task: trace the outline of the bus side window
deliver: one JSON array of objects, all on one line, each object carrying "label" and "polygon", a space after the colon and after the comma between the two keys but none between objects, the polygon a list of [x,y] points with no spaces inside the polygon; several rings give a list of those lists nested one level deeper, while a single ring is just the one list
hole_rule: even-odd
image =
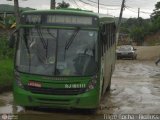
[{"label": "bus side window", "polygon": [[107,39],[107,51],[109,48],[109,25],[106,25],[107,33],[106,37]]},{"label": "bus side window", "polygon": [[111,35],[110,28],[110,23],[109,25],[108,28],[109,26],[108,30],[108,34],[109,38],[108,36],[109,40],[109,50],[111,46],[111,37],[110,39]]},{"label": "bus side window", "polygon": [[113,44],[113,24],[111,24],[111,47]]},{"label": "bus side window", "polygon": [[113,46],[115,43],[115,35],[114,32],[115,34],[114,22],[112,25],[112,40],[113,38],[112,42],[113,40]]},{"label": "bus side window", "polygon": [[107,25],[105,23],[104,27],[105,25],[105,37],[104,35],[105,39],[105,43],[104,45],[105,49],[105,53],[107,50]]},{"label": "bus side window", "polygon": [[112,34],[111,29],[112,25],[110,23],[110,48],[112,45]]},{"label": "bus side window", "polygon": [[101,45],[100,46],[102,47],[100,48],[101,50],[101,56],[103,56],[103,43],[104,39],[103,34],[101,29],[100,33],[100,37],[101,43],[100,41]]},{"label": "bus side window", "polygon": [[114,22],[113,24],[113,36],[114,44],[116,44],[116,26]]},{"label": "bus side window", "polygon": [[106,48],[105,43],[106,45],[106,31],[105,24],[102,25],[101,34],[101,41],[102,39],[101,44],[101,56],[103,56],[105,52]]},{"label": "bus side window", "polygon": [[107,49],[106,44],[107,46],[107,36],[106,38],[107,34],[106,24],[104,24],[104,29],[105,33],[104,37],[105,43],[104,42],[105,51]]},{"label": "bus side window", "polygon": [[113,44],[114,46],[114,41],[115,43],[114,38],[114,23],[112,26],[112,40],[113,38],[112,42],[113,40]]}]

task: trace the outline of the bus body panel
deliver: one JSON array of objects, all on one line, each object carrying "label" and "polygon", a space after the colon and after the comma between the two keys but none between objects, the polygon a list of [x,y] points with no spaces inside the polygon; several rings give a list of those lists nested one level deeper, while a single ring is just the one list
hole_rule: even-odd
[{"label": "bus body panel", "polygon": [[98,108],[99,102],[99,87],[98,87],[91,91],[77,95],[51,95],[39,94],[35,94],[18,87],[19,86],[14,85],[14,100],[16,103],[16,104],[27,107],[43,107],[60,108],[82,108],[91,109]]}]

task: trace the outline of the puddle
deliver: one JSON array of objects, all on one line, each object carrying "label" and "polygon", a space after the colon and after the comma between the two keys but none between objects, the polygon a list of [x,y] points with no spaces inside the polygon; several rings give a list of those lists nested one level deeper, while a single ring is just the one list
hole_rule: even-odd
[{"label": "puddle", "polygon": [[5,101],[4,101],[0,99],[0,106],[4,106],[5,105]]}]

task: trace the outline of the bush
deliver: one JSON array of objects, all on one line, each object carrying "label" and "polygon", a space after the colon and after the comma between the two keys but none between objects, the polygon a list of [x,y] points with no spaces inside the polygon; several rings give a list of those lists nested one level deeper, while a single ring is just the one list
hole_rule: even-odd
[{"label": "bush", "polygon": [[144,40],[144,29],[141,27],[136,27],[132,28],[130,32],[130,36],[134,41],[135,43],[136,41],[137,45],[142,45]]},{"label": "bush", "polygon": [[7,35],[3,34],[5,35],[0,36],[0,69],[1,67],[0,72],[0,92],[3,92],[5,90],[11,90],[13,81],[13,58],[12,60],[13,56],[13,53],[14,49],[9,48],[8,45],[8,40]]},{"label": "bush", "polygon": [[3,35],[1,36],[0,37],[0,59],[11,58],[13,58],[13,52],[14,50],[13,49],[8,47],[8,40],[7,35]]}]

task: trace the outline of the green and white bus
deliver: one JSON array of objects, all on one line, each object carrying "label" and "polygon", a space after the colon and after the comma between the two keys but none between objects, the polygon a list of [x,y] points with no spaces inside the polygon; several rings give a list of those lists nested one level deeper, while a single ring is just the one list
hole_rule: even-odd
[{"label": "green and white bus", "polygon": [[27,107],[39,107],[62,108],[96,109],[99,105],[101,99],[105,92],[110,89],[111,81],[111,77],[114,70],[116,56],[115,51],[116,47],[115,32],[115,24],[114,19],[110,18],[102,18],[93,12],[89,12],[81,10],[67,9],[61,9],[57,10],[47,10],[43,11],[41,10],[27,11],[22,13],[20,23],[17,27],[16,33],[14,33],[16,37],[10,39],[16,39],[15,67],[14,94],[14,100],[16,104]]}]

